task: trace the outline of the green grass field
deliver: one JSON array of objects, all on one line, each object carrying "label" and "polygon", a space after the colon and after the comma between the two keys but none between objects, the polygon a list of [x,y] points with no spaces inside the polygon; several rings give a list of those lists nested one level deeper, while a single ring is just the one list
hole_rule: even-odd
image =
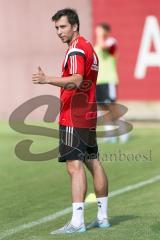
[{"label": "green grass field", "polygon": [[[22,134],[14,132],[7,124],[1,122],[0,129],[0,239],[17,240],[43,240],[60,239],[93,240],[126,240],[130,239],[141,240],[155,240],[160,239],[160,181],[113,197],[109,201],[109,216],[112,227],[107,230],[103,229],[93,229],[83,233],[68,235],[50,236],[49,232],[62,226],[70,219],[71,213],[63,216],[51,221],[14,233],[9,231],[22,225],[35,221],[71,206],[71,195],[69,186],[70,180],[66,172],[65,164],[57,162],[57,159],[41,162],[31,162],[23,161],[17,158],[14,152],[15,145],[21,140],[27,138]],[[108,174],[110,185],[110,192],[119,189],[123,188],[128,185],[135,184],[147,180],[160,174],[160,127],[135,126],[130,139],[126,144],[99,144],[101,157],[105,154],[116,154],[120,151],[126,154],[130,154],[130,161],[125,160],[121,161],[116,160],[110,161],[103,160],[104,167]],[[58,140],[39,136],[26,136],[28,138],[36,140],[31,150],[36,153],[49,150],[58,145]],[[86,206],[85,213],[85,221],[88,223],[95,218],[97,208],[96,203]],[[91,177],[88,172],[88,194],[93,192]],[[131,157],[137,154],[145,155],[147,159],[144,159],[132,160]],[[11,235],[2,238],[7,232]],[[151,150],[151,158],[148,156]]]}]

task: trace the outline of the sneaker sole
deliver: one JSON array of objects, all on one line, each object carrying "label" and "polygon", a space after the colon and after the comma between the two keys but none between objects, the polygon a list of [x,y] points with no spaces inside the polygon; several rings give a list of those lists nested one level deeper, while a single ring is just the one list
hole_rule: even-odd
[{"label": "sneaker sole", "polygon": [[86,231],[86,228],[83,228],[77,231],[77,232],[81,233]]},{"label": "sneaker sole", "polygon": [[82,233],[86,231],[86,228],[81,228],[83,229],[80,229],[74,232],[70,232],[68,231],[59,233],[53,232],[50,233],[50,235],[54,235],[67,234],[80,233]]},{"label": "sneaker sole", "polygon": [[88,225],[87,230],[94,228],[107,228],[111,227],[111,224],[99,224],[101,225],[96,224],[95,225],[89,226]]}]

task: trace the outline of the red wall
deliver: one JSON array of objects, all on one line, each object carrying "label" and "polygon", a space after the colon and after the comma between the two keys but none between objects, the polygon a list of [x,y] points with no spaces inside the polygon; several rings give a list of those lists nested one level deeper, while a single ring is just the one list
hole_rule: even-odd
[{"label": "red wall", "polygon": [[[147,69],[146,75],[140,79],[136,78],[134,74],[139,50],[144,28],[146,17],[151,15],[156,17],[159,23],[160,21],[160,0],[136,0],[132,1],[126,0],[92,0],[92,2],[93,30],[97,23],[101,22],[106,21],[110,23],[112,27],[112,35],[118,39],[119,45],[118,69],[120,78],[119,93],[119,99],[134,100],[160,100],[160,60],[159,62],[159,66],[149,66]],[[155,52],[154,43],[152,43],[150,51]],[[160,44],[160,34],[157,33]],[[160,50],[159,52],[159,61],[160,59]],[[159,25],[159,32],[160,30],[160,23]]]}]

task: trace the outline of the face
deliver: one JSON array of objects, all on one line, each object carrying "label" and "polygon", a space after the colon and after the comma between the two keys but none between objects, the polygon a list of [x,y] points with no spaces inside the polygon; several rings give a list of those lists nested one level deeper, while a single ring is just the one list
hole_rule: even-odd
[{"label": "face", "polygon": [[97,38],[103,38],[103,39],[107,38],[108,34],[109,34],[108,31],[104,30],[101,26],[97,26],[95,32]]},{"label": "face", "polygon": [[77,31],[77,26],[76,24],[72,26],[68,21],[68,20],[67,16],[62,16],[60,19],[55,22],[55,26],[57,34],[64,44],[65,43],[69,43],[71,42],[75,32]]}]

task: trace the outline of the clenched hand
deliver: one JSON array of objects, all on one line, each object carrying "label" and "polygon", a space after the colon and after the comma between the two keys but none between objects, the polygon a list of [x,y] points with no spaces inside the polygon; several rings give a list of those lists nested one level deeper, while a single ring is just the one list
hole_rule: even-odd
[{"label": "clenched hand", "polygon": [[47,84],[48,83],[47,80],[45,73],[42,71],[41,67],[38,67],[38,73],[32,75],[32,82],[35,84]]}]

